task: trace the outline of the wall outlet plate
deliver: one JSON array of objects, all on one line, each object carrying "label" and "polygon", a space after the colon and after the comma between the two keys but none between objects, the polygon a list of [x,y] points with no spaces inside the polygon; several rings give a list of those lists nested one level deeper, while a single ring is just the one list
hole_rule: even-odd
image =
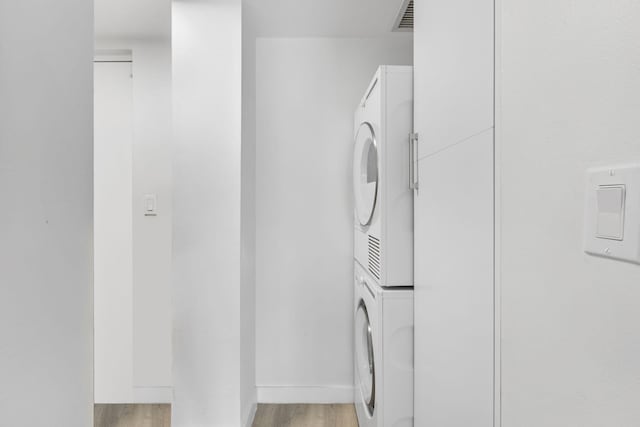
[{"label": "wall outlet plate", "polygon": [[[585,211],[584,240],[584,251],[591,255],[631,262],[640,264],[640,164],[631,164],[589,169],[587,173]],[[602,234],[603,222],[608,229],[616,229],[615,224],[616,220],[620,220],[620,235],[613,233]],[[619,215],[615,210],[616,206],[620,206]],[[614,196],[614,204],[609,196]]]}]

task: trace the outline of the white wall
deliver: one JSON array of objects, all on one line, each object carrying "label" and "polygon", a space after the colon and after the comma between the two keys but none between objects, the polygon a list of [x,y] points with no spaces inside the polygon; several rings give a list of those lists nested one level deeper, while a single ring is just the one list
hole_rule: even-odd
[{"label": "white wall", "polygon": [[172,422],[176,427],[197,426],[235,426],[240,424],[241,318],[240,291],[241,251],[241,47],[241,0],[207,0],[203,1],[174,1],[173,6],[173,24],[174,200],[173,290],[174,300],[174,382],[175,394]]},{"label": "white wall", "polygon": [[379,64],[410,64],[412,59],[411,36],[401,36],[383,39],[257,39],[257,81],[256,200],[257,381],[259,402],[324,402],[353,401],[353,375],[352,368],[353,326],[352,299],[353,240],[351,179],[353,112]]},{"label": "white wall", "polygon": [[[131,51],[133,60],[133,103],[132,122],[133,140],[130,150],[132,157],[132,169],[129,182],[131,196],[127,205],[121,204],[120,209],[129,210],[133,237],[129,241],[132,270],[127,273],[131,279],[126,298],[131,307],[126,317],[126,334],[132,335],[125,348],[124,341],[120,346],[127,354],[127,362],[131,367],[126,379],[128,391],[125,396],[121,391],[119,401],[132,402],[170,402],[172,398],[172,335],[171,310],[172,199],[171,102],[171,48],[169,40],[161,39],[100,39],[96,40],[96,46],[108,60],[108,53],[123,49]],[[143,199],[145,194],[157,194],[157,217],[144,216]],[[122,372],[102,372],[97,365],[96,376],[115,377]],[[105,322],[105,328],[112,329],[113,323]],[[101,302],[96,294],[97,304]]]},{"label": "white wall", "polygon": [[0,212],[0,387],[1,425],[20,427],[45,426],[84,427],[92,425],[92,321],[93,115],[92,95],[93,19],[92,1],[66,0],[53,3],[45,0],[34,0],[25,2],[0,2],[0,178],[0,194],[2,201]]},{"label": "white wall", "polygon": [[[133,105],[134,113],[133,176],[133,371],[134,399],[138,401],[170,401],[172,396],[171,384],[172,354],[171,333],[171,264],[172,224],[171,137],[172,133],[171,116],[171,46],[168,40],[137,42],[131,45],[133,56]],[[157,216],[149,217],[143,215],[143,199],[145,194],[157,194]]]},{"label": "white wall", "polygon": [[241,408],[243,425],[250,425],[257,404],[256,381],[256,266],[255,262],[256,248],[256,172],[255,117],[256,71],[255,67],[256,49],[256,37],[254,33],[254,28],[247,15],[245,6],[243,7],[242,26],[242,77],[242,153],[241,166],[242,170],[241,209],[241,293],[240,297],[241,305]]},{"label": "white wall", "polygon": [[587,256],[582,247],[585,170],[592,166],[640,161],[640,103],[640,80],[639,65],[640,10],[634,1],[546,1],[502,0],[499,15],[502,22],[499,49],[502,53],[500,81],[499,162],[501,170],[501,202],[502,370],[502,426],[557,426],[636,426],[640,424],[640,380],[640,310],[640,266]]},{"label": "white wall", "polygon": [[[130,46],[133,54],[134,124],[133,171],[133,365],[134,400],[166,401],[171,398],[172,372],[171,270],[172,242],[172,159],[171,142],[172,132],[171,85],[171,47],[169,41],[160,40],[134,43]],[[145,194],[157,194],[157,216],[149,217],[143,215],[143,199]]]}]

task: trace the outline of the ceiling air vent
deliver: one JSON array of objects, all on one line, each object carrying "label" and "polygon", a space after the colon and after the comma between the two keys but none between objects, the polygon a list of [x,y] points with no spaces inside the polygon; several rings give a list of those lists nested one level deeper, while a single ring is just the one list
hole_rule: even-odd
[{"label": "ceiling air vent", "polygon": [[413,31],[414,25],[414,0],[404,0],[401,7],[397,18],[392,31],[409,32]]}]

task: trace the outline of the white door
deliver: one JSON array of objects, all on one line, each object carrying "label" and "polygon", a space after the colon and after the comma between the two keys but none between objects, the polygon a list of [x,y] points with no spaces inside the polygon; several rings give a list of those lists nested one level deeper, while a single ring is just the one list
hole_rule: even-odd
[{"label": "white door", "polygon": [[414,130],[419,134],[418,167],[419,188],[415,193],[414,206],[415,278],[415,425],[446,427],[492,427],[494,417],[494,351],[493,142],[493,0],[454,0],[446,1],[424,0],[415,4],[415,69]]},{"label": "white door", "polygon": [[365,302],[362,298],[358,305],[355,318],[355,333],[356,337],[355,350],[355,357],[358,382],[356,386],[358,389],[357,398],[362,399],[361,403],[365,408],[369,417],[372,417],[375,410],[375,400],[376,396],[375,383],[375,366],[373,342],[373,333],[368,310]]},{"label": "white door", "polygon": [[354,192],[354,199],[356,216],[361,226],[367,226],[370,224],[376,205],[378,190],[379,173],[378,172],[378,148],[375,134],[373,128],[370,124],[365,122],[361,124],[356,135],[354,146],[354,162],[353,166]]},{"label": "white door", "polygon": [[127,403],[132,401],[133,359],[133,329],[132,204],[133,93],[130,62],[101,62],[94,65],[94,330],[95,378],[94,383],[96,403]]}]

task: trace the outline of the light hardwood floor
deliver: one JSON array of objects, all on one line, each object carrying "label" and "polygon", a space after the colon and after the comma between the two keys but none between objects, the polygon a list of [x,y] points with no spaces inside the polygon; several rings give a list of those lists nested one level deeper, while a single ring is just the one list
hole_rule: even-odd
[{"label": "light hardwood floor", "polygon": [[357,419],[353,405],[347,404],[313,405],[301,404],[259,404],[253,426],[254,427],[358,427]]},{"label": "light hardwood floor", "polygon": [[107,404],[96,404],[94,407],[94,427],[171,427],[171,406],[166,404],[153,404],[147,405],[139,404],[133,405]]},{"label": "light hardwood floor", "polygon": [[[341,404],[315,405],[303,404],[259,404],[253,426],[254,427],[358,427],[357,419],[353,405]],[[171,405],[108,405],[96,404],[94,409],[95,415],[95,427],[171,427]]]}]

